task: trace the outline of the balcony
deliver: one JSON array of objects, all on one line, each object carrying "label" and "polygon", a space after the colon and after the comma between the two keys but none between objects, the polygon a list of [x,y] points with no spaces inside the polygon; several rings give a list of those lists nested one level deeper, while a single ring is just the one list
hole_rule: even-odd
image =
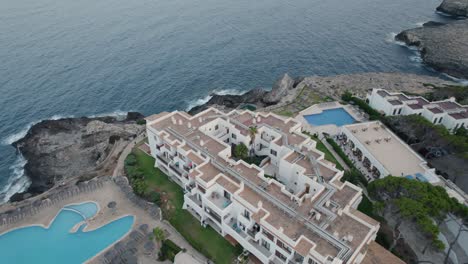
[{"label": "balcony", "polygon": [[227,225],[239,235],[244,239],[247,239],[247,234],[243,231],[242,230],[239,225],[238,225],[236,221],[234,221],[234,218],[231,218],[229,223]]},{"label": "balcony", "polygon": [[202,202],[197,199],[196,196],[197,195],[187,195],[187,196],[190,200],[201,208],[202,206]]},{"label": "balcony", "polygon": [[267,258],[269,259],[273,253],[272,253],[267,249],[259,244],[260,243],[253,241],[251,238],[249,241],[250,245],[251,245],[258,251]]},{"label": "balcony", "polygon": [[167,166],[168,166],[168,165],[170,161],[170,160],[160,155],[156,155],[157,160]]},{"label": "balcony", "polygon": [[210,196],[209,195],[208,200],[218,207],[220,210],[224,210],[226,208],[232,203],[231,200],[226,198],[217,192],[212,192]]},{"label": "balcony", "polygon": [[221,224],[221,216],[220,216],[212,210],[206,207],[205,208],[205,212],[213,219],[219,224]]}]

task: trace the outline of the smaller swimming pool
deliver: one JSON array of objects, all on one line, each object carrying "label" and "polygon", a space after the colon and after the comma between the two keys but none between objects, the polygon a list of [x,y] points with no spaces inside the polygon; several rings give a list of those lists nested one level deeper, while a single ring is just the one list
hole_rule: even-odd
[{"label": "smaller swimming pool", "polygon": [[335,125],[339,127],[345,125],[355,123],[356,121],[346,110],[341,107],[337,108],[324,110],[319,114],[305,115],[303,116],[310,125],[316,126],[331,125],[331,124]]},{"label": "smaller swimming pool", "polygon": [[70,209],[75,210],[81,213],[82,216],[84,216],[84,218],[88,219],[92,217],[97,213],[98,209],[97,204],[92,202],[87,202],[89,203],[85,203],[70,205],[66,206],[65,209]]}]

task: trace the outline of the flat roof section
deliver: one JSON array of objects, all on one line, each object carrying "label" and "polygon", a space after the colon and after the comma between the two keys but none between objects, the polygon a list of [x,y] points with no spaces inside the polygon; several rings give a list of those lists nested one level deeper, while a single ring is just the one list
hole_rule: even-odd
[{"label": "flat roof section", "polygon": [[424,162],[420,157],[410,150],[409,146],[401,142],[398,138],[379,122],[369,122],[367,123],[363,123],[345,126],[344,128],[348,130],[386,169],[392,176],[400,176],[413,175],[417,173],[423,174],[426,171],[419,165]]}]

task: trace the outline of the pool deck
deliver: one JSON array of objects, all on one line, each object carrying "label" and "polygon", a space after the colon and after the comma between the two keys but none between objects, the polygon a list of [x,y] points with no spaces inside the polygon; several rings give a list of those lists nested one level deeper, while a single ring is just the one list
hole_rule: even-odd
[{"label": "pool deck", "polygon": [[315,104],[307,108],[300,112],[294,119],[298,121],[303,125],[303,129],[308,132],[313,134],[317,133],[319,134],[323,133],[327,133],[331,135],[335,135],[339,133],[339,129],[336,125],[332,124],[329,125],[315,126],[312,125],[303,117],[308,115],[319,114],[326,110],[334,109],[338,108],[342,108],[354,118],[358,122],[362,122],[366,120],[366,118],[362,112],[355,107],[351,105],[344,105],[336,101],[330,102]]},{"label": "pool deck", "polygon": [[[206,263],[206,258],[190,246],[188,242],[169,225],[159,219],[159,215],[150,214],[147,209],[134,203],[122,189],[111,177],[107,177],[98,188],[93,189],[89,188],[85,191],[77,193],[59,200],[43,200],[40,206],[33,213],[15,221],[0,226],[0,234],[16,229],[33,225],[39,225],[48,228],[63,207],[72,204],[82,203],[91,201],[98,204],[98,213],[86,221],[87,225],[82,231],[91,231],[99,228],[113,221],[128,215],[134,216],[134,222],[132,228],[118,241],[111,245],[89,260],[85,263],[103,263],[103,256],[105,252],[112,249],[117,242],[130,239],[129,234],[139,230],[140,225],[148,225],[148,232],[151,232],[154,227],[160,227],[167,231],[169,238],[182,248],[186,248],[188,252]],[[28,206],[38,199],[33,199],[19,203],[14,206],[10,204],[0,206],[0,214],[11,209],[23,205]],[[116,206],[112,209],[107,206],[111,202],[116,202]]]}]

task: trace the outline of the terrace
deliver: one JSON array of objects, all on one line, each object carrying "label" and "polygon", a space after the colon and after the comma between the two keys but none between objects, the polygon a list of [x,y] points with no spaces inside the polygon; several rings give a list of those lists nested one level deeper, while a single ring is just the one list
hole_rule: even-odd
[{"label": "terrace", "polygon": [[230,198],[225,197],[224,195],[217,192],[212,192],[210,196],[208,198],[209,201],[216,205],[219,209],[223,210],[227,207],[232,203]]}]

